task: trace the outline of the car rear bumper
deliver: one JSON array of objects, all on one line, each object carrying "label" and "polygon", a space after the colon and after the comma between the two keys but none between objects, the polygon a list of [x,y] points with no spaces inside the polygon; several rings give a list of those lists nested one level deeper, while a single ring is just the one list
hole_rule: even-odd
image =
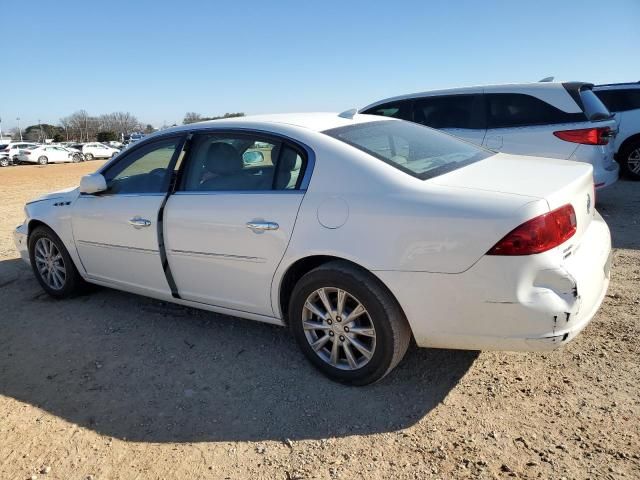
[{"label": "car rear bumper", "polygon": [[23,260],[28,264],[30,264],[29,254],[28,249],[28,228],[26,224],[17,226],[13,233],[14,241],[17,250]]},{"label": "car rear bumper", "polygon": [[613,149],[609,145],[605,146],[579,145],[570,158],[570,160],[583,162],[591,164],[593,167],[594,183],[597,190],[609,187],[617,181],[619,177],[619,165],[614,159]]},{"label": "car rear bumper", "polygon": [[429,347],[483,350],[541,351],[554,349],[572,340],[594,317],[608,288],[611,257],[610,231],[604,221],[597,212],[580,240],[580,244],[567,253],[560,248],[542,254],[518,257],[485,256],[465,272],[458,274],[437,274],[422,272],[375,272],[392,291],[403,308],[411,327],[417,344],[422,347]]}]

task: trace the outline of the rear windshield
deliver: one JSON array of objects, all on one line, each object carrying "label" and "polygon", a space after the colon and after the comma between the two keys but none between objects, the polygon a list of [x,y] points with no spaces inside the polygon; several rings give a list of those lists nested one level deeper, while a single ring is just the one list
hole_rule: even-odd
[{"label": "rear windshield", "polygon": [[322,132],[371,155],[410,175],[424,180],[438,176],[494,155],[494,153],[430,128],[410,122],[395,120],[387,120],[356,124]]},{"label": "rear windshield", "polygon": [[589,119],[593,121],[609,119],[613,116],[607,108],[591,89],[581,89],[579,93],[582,101],[585,113]]}]

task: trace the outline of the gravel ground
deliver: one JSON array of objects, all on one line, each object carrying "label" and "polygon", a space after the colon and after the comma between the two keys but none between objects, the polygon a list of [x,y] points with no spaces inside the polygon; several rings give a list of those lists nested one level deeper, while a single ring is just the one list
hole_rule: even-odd
[{"label": "gravel ground", "polygon": [[612,228],[615,250],[611,287],[598,316],[574,342],[560,350],[545,354],[449,351],[411,349],[399,367],[381,383],[365,388],[350,388],[331,383],[308,366],[286,329],[194,310],[103,288],[70,301],[54,301],[42,292],[26,265],[17,259],[11,236],[12,228],[23,220],[23,202],[42,193],[76,184],[81,175],[94,170],[99,163],[0,168],[0,479],[156,479],[173,478],[224,479],[352,479],[493,478],[640,479],[640,325],[640,184],[622,181],[598,197],[598,207]]}]

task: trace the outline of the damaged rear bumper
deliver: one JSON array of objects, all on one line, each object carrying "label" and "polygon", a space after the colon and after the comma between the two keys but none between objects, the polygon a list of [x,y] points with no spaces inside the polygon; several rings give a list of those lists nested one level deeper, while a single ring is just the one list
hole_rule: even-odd
[{"label": "damaged rear bumper", "polygon": [[482,350],[540,351],[554,349],[571,341],[592,320],[601,304],[608,288],[611,259],[611,244],[609,228],[597,212],[576,246],[571,244],[542,254],[518,257],[485,256],[466,272],[459,274],[434,274],[423,272],[376,272],[398,299],[405,312],[418,345],[424,347],[452,348]]}]

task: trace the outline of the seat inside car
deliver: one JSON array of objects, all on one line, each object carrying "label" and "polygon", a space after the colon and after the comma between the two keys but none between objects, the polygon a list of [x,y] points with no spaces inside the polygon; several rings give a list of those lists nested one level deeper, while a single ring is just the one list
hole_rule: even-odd
[{"label": "seat inside car", "polygon": [[249,176],[243,172],[244,163],[241,154],[230,144],[223,142],[211,143],[207,150],[207,155],[203,162],[204,170],[199,190],[243,190],[248,188]]}]

